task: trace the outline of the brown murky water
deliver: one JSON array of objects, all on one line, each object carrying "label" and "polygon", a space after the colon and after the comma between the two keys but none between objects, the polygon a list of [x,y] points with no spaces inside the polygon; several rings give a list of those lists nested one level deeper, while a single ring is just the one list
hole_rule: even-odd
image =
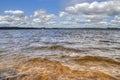
[{"label": "brown murky water", "polygon": [[0,80],[120,80],[120,31],[118,30],[88,30],[64,29],[66,30],[60,29],[43,29],[39,30],[0,30]]}]

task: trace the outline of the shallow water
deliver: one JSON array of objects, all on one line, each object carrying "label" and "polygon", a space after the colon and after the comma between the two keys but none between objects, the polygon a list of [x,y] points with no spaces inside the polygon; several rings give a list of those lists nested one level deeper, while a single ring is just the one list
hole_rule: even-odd
[{"label": "shallow water", "polygon": [[[97,71],[101,71],[106,74],[111,76],[117,80],[119,80],[120,78],[120,31],[118,30],[90,30],[70,29],[41,29],[39,30],[0,30],[0,80],[3,78],[7,76],[16,76],[20,72],[18,71],[23,69],[22,66],[26,66],[28,64],[23,65],[24,62],[35,58],[46,58],[53,61],[57,61],[61,63],[61,64],[70,68],[70,69],[79,71],[88,69],[89,67],[88,73],[89,75],[89,70],[96,69],[97,66]],[[91,78],[86,77],[85,80],[96,80],[97,77],[93,79]],[[79,79],[78,75],[76,79],[70,79],[73,80],[81,80],[82,78]],[[80,59],[85,57],[87,57],[85,56],[90,56],[88,57],[83,60]],[[108,60],[103,60],[103,58],[108,58]],[[115,79],[111,79],[107,78],[109,79],[104,79],[107,80],[113,80]],[[26,78],[22,80],[28,80],[30,79]],[[29,65],[30,69],[33,65]],[[83,64],[79,63],[82,61],[84,63]],[[109,64],[109,60],[113,62],[112,63],[110,62]],[[77,63],[75,59],[79,59],[77,61]],[[10,69],[11,73],[8,73]],[[54,80],[52,78],[48,80]],[[62,79],[61,78],[57,80],[62,80]],[[113,64],[113,63],[117,63],[118,64]],[[39,64],[34,64],[34,65],[38,65]],[[63,80],[67,80],[68,79],[63,79]],[[12,72],[13,70],[13,74],[11,74]],[[104,80],[101,78],[100,80]],[[36,79],[32,79],[30,80],[34,80]],[[95,59],[94,57],[91,56],[95,56]],[[55,63],[53,62],[54,63],[50,65],[52,65]],[[96,59],[97,56],[98,59]],[[114,70],[111,69],[115,68],[114,69]],[[68,80],[70,80],[69,77]],[[17,65],[20,64],[22,65]],[[15,71],[18,70],[17,72]]]}]

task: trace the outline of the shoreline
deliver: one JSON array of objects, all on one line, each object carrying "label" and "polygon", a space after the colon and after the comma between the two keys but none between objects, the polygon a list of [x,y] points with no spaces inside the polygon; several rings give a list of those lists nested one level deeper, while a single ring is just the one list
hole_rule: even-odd
[{"label": "shoreline", "polygon": [[33,30],[39,29],[39,30],[43,29],[47,30],[48,29],[58,29],[67,30],[65,29],[72,30],[70,29],[75,30],[77,29],[82,30],[120,30],[120,28],[108,28],[110,27],[106,28],[50,28],[40,27],[42,28],[34,27],[0,27],[0,30],[25,30],[23,29],[28,30],[26,29],[30,30],[28,29],[35,29]]}]

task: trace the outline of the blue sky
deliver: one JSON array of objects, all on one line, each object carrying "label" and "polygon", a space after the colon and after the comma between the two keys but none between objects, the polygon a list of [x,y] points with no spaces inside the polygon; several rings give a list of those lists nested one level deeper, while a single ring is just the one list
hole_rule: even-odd
[{"label": "blue sky", "polygon": [[39,27],[43,26],[43,25],[48,27],[48,25],[55,27],[59,26],[70,27],[74,26],[79,27],[85,27],[83,26],[92,27],[90,26],[97,27],[99,23],[100,24],[104,27],[109,27],[107,26],[114,27],[112,26],[119,27],[120,17],[120,1],[118,0],[0,0],[0,26],[33,26],[33,27],[37,26]]},{"label": "blue sky", "polygon": [[41,9],[45,9],[46,10],[50,13],[52,13],[56,14],[60,11],[58,10],[61,10],[61,0],[0,0],[0,4],[1,8],[0,7],[0,12],[3,12],[5,10],[22,10],[26,12],[26,14],[31,14],[33,11]]},{"label": "blue sky", "polygon": [[[45,9],[46,10],[50,13],[58,14],[60,12],[58,11],[64,10],[64,6],[65,8],[66,6],[71,4],[69,4],[70,2],[70,0],[0,0],[0,8],[1,6],[0,10],[1,14],[4,10],[21,10],[25,11],[27,15],[32,13],[33,11],[41,9]],[[76,1],[83,2],[88,1],[86,2],[100,1],[98,2],[104,1],[106,0],[84,0],[86,1],[82,0],[74,0]]]}]

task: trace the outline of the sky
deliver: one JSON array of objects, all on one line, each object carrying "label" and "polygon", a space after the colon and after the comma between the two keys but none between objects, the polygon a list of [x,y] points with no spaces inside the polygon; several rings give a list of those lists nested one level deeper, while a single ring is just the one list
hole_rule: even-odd
[{"label": "sky", "polygon": [[0,0],[0,27],[14,27],[12,26],[19,27],[37,27],[42,28],[40,27],[53,28],[80,28],[93,27],[98,28],[115,27],[120,28],[120,0]]}]

